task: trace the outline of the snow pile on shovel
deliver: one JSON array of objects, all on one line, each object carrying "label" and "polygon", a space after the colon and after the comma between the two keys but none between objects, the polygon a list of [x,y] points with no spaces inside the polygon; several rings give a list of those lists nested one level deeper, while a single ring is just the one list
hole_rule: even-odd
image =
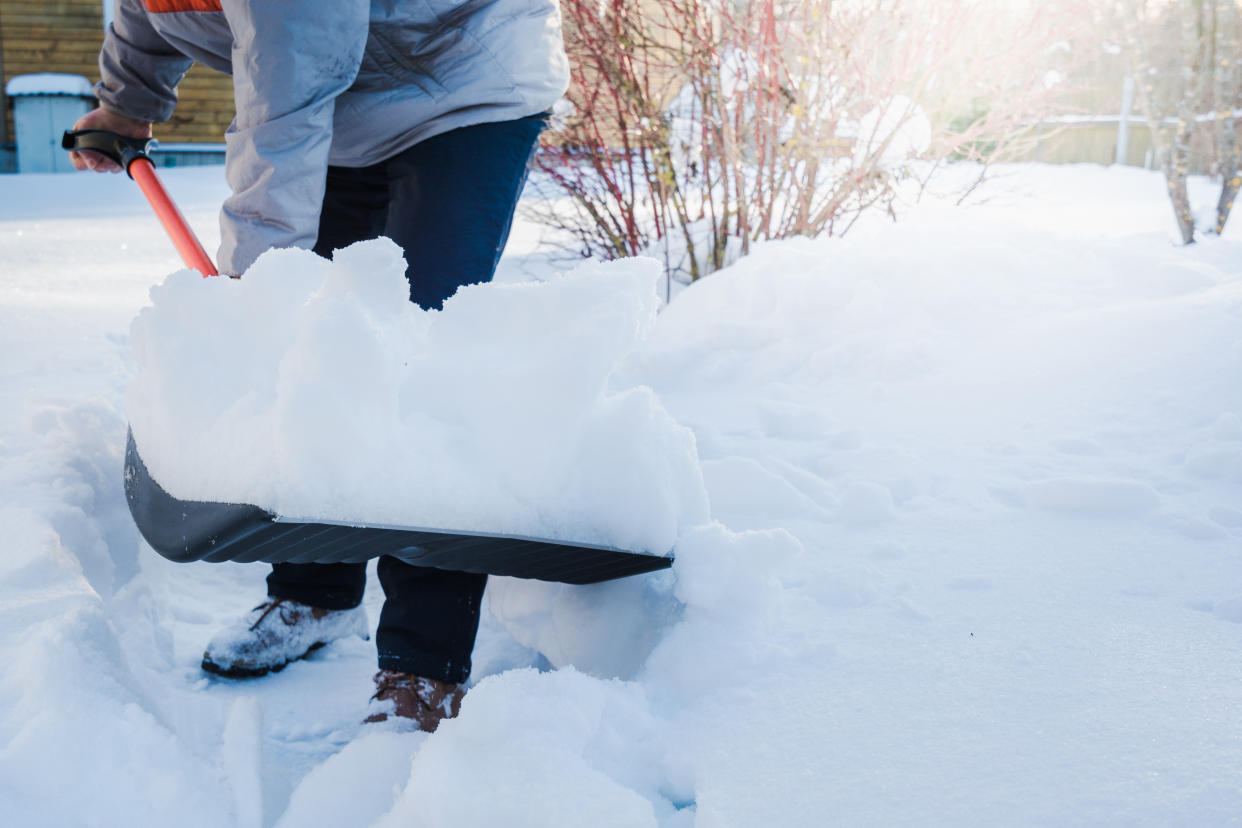
[{"label": "snow pile on shovel", "polygon": [[177,498],[254,503],[284,516],[546,537],[664,554],[686,527],[707,521],[708,506],[693,435],[673,420],[649,387],[610,384],[610,377],[650,330],[656,317],[658,264],[648,260],[586,265],[542,283],[477,285],[463,288],[437,313],[410,304],[400,249],[382,238],[338,251],[332,262],[298,249],[265,254],[240,280],[202,278],[189,270],[174,274],[151,291],[152,303],[133,323],[132,340],[140,371],[128,397],[128,414],[138,448],[155,480]]}]

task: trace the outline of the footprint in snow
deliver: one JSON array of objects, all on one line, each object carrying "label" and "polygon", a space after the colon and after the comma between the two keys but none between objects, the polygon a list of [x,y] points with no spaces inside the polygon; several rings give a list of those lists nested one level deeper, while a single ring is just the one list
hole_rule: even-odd
[{"label": "footprint in snow", "polygon": [[1069,438],[1056,441],[1054,443],[1055,448],[1063,454],[1078,456],[1085,456],[1098,455],[1101,451],[1101,446],[1092,440],[1075,438]]},{"label": "footprint in snow", "polygon": [[1046,510],[1090,516],[1142,515],[1152,512],[1161,503],[1161,497],[1149,483],[1139,480],[1119,479],[1056,478],[1029,482],[1022,487],[1022,495],[1029,505]]},{"label": "footprint in snow", "polygon": [[1207,442],[1195,445],[1187,453],[1183,465],[1189,473],[1204,479],[1242,484],[1242,444],[1229,442],[1227,443]]},{"label": "footprint in snow", "polygon": [[986,577],[976,576],[963,577],[952,580],[947,584],[950,589],[966,591],[981,591],[993,589],[995,585],[992,579]]},{"label": "footprint in snow", "polygon": [[840,498],[836,517],[839,522],[856,527],[872,526],[889,522],[896,518],[896,514],[892,492],[888,487],[878,483],[863,481],[853,481],[846,489]]},{"label": "footprint in snow", "polygon": [[1237,597],[1231,599],[1210,603],[1210,611],[1219,618],[1234,623],[1242,623],[1242,597]]}]

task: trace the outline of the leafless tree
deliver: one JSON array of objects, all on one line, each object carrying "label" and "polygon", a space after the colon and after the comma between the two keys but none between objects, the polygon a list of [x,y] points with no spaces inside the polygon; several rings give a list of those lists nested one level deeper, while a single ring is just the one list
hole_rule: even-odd
[{"label": "leafless tree", "polygon": [[1221,177],[1222,185],[1214,219],[1205,230],[1217,234],[1223,231],[1242,181],[1242,157],[1237,136],[1240,83],[1239,63],[1242,58],[1242,21],[1236,0],[1121,0],[1118,11],[1126,32],[1131,69],[1138,80],[1138,98],[1149,125],[1183,243],[1194,243],[1196,227],[1187,189],[1187,178],[1196,160],[1207,160],[1205,166]]}]

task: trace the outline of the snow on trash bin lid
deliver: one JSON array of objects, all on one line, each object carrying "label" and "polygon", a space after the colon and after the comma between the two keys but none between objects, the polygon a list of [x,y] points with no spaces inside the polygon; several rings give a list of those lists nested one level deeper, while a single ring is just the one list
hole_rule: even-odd
[{"label": "snow on trash bin lid", "polygon": [[8,96],[40,95],[93,96],[93,86],[87,78],[80,75],[61,73],[35,73],[15,76],[8,81],[4,89]]}]

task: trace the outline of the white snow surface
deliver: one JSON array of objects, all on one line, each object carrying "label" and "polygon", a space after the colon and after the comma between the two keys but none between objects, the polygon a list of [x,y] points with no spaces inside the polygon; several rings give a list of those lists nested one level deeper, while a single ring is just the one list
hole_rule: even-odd
[{"label": "white snow surface", "polygon": [[[178,275],[175,255],[131,183],[118,176],[6,176],[0,214],[0,787],[5,825],[422,826],[1223,825],[1241,814],[1242,549],[1242,229],[1180,248],[1159,175],[1139,170],[1034,165],[1001,169],[977,206],[955,208],[929,196],[900,222],[866,221],[844,239],[775,242],[681,292],[652,321],[641,262],[561,275],[536,229],[519,221],[494,287],[467,290],[438,316],[372,300],[396,289],[380,275],[393,261],[383,244],[353,248],[332,264],[285,252],[260,261],[273,278],[231,282]],[[159,442],[138,409],[137,352],[156,341],[235,392],[227,412],[241,422],[261,420],[259,371],[289,381],[331,376],[335,392],[287,399],[329,419],[366,389],[332,363],[411,344],[410,357],[456,358],[453,375],[480,378],[425,419],[443,429],[456,405],[474,428],[544,440],[537,401],[523,399],[511,414],[467,410],[508,390],[575,402],[579,424],[613,397],[635,396],[671,443],[641,459],[640,478],[675,500],[660,515],[694,516],[693,463],[674,421],[691,429],[711,513],[676,524],[673,570],[586,589],[493,578],[462,714],[431,736],[361,723],[372,687],[374,644],[351,638],[261,680],[206,678],[197,667],[205,642],[262,598],[264,565],[166,563],[136,538],[120,486],[125,422]],[[165,181],[210,248],[224,183],[220,169],[168,170]],[[546,328],[595,343],[565,363]],[[341,488],[332,468],[315,468],[306,487]],[[485,455],[471,431],[454,447],[477,464]],[[651,434],[619,414],[605,435]],[[222,411],[182,412],[207,431]],[[372,581],[365,604],[374,623],[383,595]],[[439,326],[456,333],[455,350],[433,344]],[[541,506],[573,515],[566,491]],[[362,343],[337,341],[340,330],[371,331]],[[571,376],[537,376],[537,357]],[[1196,202],[1215,197],[1205,180],[1193,181]],[[619,448],[580,461],[602,469]],[[503,464],[525,448],[495,445]],[[162,335],[177,316],[186,339]],[[513,342],[531,329],[548,344]],[[217,403],[224,389],[194,390]]]}]

